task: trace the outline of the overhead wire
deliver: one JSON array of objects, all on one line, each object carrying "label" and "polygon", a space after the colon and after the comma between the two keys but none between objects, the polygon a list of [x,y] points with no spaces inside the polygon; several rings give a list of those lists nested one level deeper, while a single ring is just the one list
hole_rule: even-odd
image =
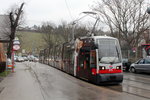
[{"label": "overhead wire", "polygon": [[65,0],[65,2],[67,9],[69,13],[69,15],[73,21],[73,16],[72,16],[70,8],[67,2],[67,0]]}]

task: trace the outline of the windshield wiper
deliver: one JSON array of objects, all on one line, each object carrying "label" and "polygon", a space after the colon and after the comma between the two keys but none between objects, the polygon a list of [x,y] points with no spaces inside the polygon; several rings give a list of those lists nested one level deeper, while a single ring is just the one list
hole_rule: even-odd
[{"label": "windshield wiper", "polygon": [[117,46],[115,46],[116,48],[118,58],[119,58],[119,54],[120,54],[117,48]]}]

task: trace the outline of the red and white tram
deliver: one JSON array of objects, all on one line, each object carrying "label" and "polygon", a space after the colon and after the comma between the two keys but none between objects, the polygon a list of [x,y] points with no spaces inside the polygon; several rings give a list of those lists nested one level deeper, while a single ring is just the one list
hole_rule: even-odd
[{"label": "red and white tram", "polygon": [[[46,60],[49,59],[47,63],[48,64],[59,69],[76,77],[84,79],[97,84],[106,83],[121,83],[123,80],[122,62],[122,58],[120,46],[118,40],[118,39],[112,37],[106,36],[93,36],[89,37],[84,37],[76,39],[76,40],[74,43],[70,42],[58,45],[52,48],[49,48],[46,50],[41,51],[40,56],[41,63],[42,62],[46,62],[42,60]],[[43,57],[46,53],[47,56]]]}]

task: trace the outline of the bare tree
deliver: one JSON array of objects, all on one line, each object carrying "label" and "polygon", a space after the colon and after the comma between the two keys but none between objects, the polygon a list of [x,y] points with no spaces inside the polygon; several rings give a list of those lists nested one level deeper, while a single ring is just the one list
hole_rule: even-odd
[{"label": "bare tree", "polygon": [[86,36],[88,35],[90,31],[86,28],[88,27],[81,25],[83,26],[79,26],[75,27],[75,38]]},{"label": "bare tree", "polygon": [[124,40],[128,45],[129,49],[131,49],[133,47],[138,47],[139,42],[141,41],[142,35],[150,26],[148,22],[149,16],[146,12],[146,6],[144,0],[102,0],[102,2],[99,2],[97,6],[93,8],[93,10],[98,12],[100,16],[101,21],[107,25],[110,31],[113,36],[116,36],[116,33],[118,33],[117,36],[121,41],[121,39]]},{"label": "bare tree", "polygon": [[13,41],[15,37],[16,30],[19,25],[21,17],[21,16],[23,13],[23,9],[24,3],[22,3],[20,7],[15,9],[12,9],[10,13],[9,12],[10,23],[11,29],[10,40],[7,53],[9,59],[10,58],[11,58],[12,49],[13,45]]},{"label": "bare tree", "polygon": [[[62,21],[60,25],[58,25],[58,27],[55,29],[56,34],[60,34],[64,38],[64,41],[62,41],[62,42],[66,42],[69,41],[69,39],[72,31],[71,31],[73,29],[70,27],[69,24],[67,24],[67,22],[64,21]],[[61,41],[60,42],[61,42]]]},{"label": "bare tree", "polygon": [[72,39],[73,29],[74,31],[75,38],[81,37],[82,36],[86,36],[89,32],[89,31],[86,26],[82,25],[80,25],[80,26],[76,24],[74,28],[72,24],[67,24],[67,23],[63,21],[61,24],[56,27],[55,25],[49,22],[42,23],[44,24],[40,27],[42,28],[40,29],[43,34],[43,39],[45,42],[46,43],[46,47],[49,47],[50,48],[56,45],[71,41]]},{"label": "bare tree", "polygon": [[43,33],[43,37],[42,37],[46,44],[45,43],[46,47],[50,47],[49,48],[53,47],[54,33],[55,25],[50,22],[44,22],[42,26],[41,27],[41,32]]}]

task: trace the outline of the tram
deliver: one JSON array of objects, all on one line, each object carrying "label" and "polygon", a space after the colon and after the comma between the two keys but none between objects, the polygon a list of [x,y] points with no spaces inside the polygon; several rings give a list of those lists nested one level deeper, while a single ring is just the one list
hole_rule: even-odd
[{"label": "tram", "polygon": [[79,78],[92,82],[96,84],[107,83],[121,83],[123,80],[122,60],[122,56],[120,46],[118,40],[118,39],[112,37],[106,36],[92,36],[90,37],[84,37],[78,38],[74,41],[76,42],[69,42],[57,45],[52,48],[48,48],[40,51],[40,62],[45,63],[63,71],[72,75]]}]

